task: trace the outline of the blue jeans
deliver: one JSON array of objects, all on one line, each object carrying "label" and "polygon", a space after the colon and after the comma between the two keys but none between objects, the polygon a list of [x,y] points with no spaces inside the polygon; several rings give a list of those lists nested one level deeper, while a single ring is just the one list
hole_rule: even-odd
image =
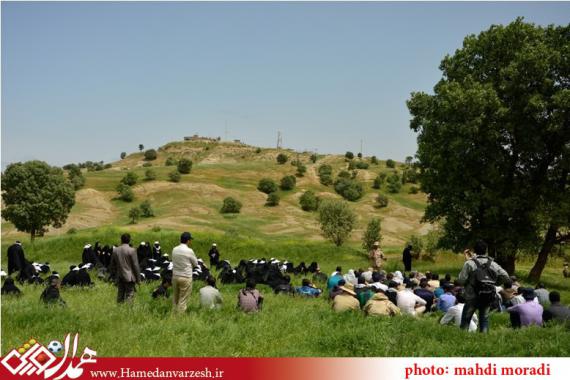
[{"label": "blue jeans", "polygon": [[463,309],[460,328],[466,330],[469,328],[470,322],[474,313],[478,310],[479,322],[479,331],[483,333],[488,332],[489,328],[489,320],[490,304],[481,302],[476,299],[466,301],[465,305]]}]

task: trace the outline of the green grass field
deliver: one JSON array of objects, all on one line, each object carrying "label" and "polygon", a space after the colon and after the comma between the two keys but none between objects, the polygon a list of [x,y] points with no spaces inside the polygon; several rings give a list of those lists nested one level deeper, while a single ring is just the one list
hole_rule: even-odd
[{"label": "green grass field", "polygon": [[[263,285],[258,288],[265,295],[264,309],[256,315],[246,315],[236,310],[236,298],[240,285],[226,286],[219,284],[224,300],[223,309],[216,311],[200,310],[196,292],[203,284],[196,280],[187,314],[180,316],[172,316],[170,300],[152,300],[150,293],[157,283],[141,285],[133,305],[116,305],[116,287],[94,279],[95,287],[87,289],[62,289],[62,296],[67,302],[67,308],[47,308],[38,301],[43,287],[27,285],[21,287],[24,295],[18,298],[2,297],[2,355],[31,337],[46,343],[54,339],[62,339],[66,333],[80,333],[80,343],[96,350],[99,356],[216,356],[227,357],[268,356],[496,356],[568,356],[570,352],[570,331],[559,326],[511,331],[507,315],[495,313],[491,315],[491,332],[487,335],[465,333],[452,326],[439,326],[437,313],[418,320],[409,317],[385,318],[368,318],[359,313],[339,315],[332,312],[327,299],[306,299],[272,294],[269,288]],[[230,232],[224,235],[197,233],[193,245],[198,256],[206,259],[208,246],[214,241],[220,246],[222,258],[230,259],[234,265],[241,259],[260,257],[286,259],[296,263],[318,261],[326,274],[330,274],[336,265],[342,265],[345,270],[368,267],[366,257],[355,243],[339,249],[326,242],[293,240],[283,237],[255,239]],[[114,228],[102,228],[58,237],[47,237],[25,245],[27,258],[50,262],[54,269],[65,275],[68,265],[79,263],[84,243],[98,240],[103,243],[117,242],[121,230]],[[435,263],[420,261],[414,264],[414,269],[436,271],[457,276],[463,261],[460,255],[446,253],[440,255]],[[563,303],[570,303],[570,280],[561,278],[561,260],[555,260],[546,268],[543,279],[548,288],[561,291]],[[177,241],[178,231],[133,232],[133,242],[160,240],[164,250],[169,253]],[[387,270],[401,269],[399,246],[385,248],[389,256]],[[522,260],[516,274],[522,277],[529,269],[531,262]],[[302,279],[299,275],[292,280],[298,286]],[[10,242],[3,239],[2,253]]]}]

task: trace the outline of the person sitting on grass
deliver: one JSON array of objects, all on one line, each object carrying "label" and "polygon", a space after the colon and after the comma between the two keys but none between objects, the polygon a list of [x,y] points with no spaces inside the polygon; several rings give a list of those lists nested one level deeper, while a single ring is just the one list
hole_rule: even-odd
[{"label": "person sitting on grass", "polygon": [[[450,307],[440,321],[440,324],[444,325],[452,323],[456,325],[459,328],[461,325],[461,320],[463,309],[465,305],[465,297],[462,291],[456,295],[456,305]],[[477,332],[477,327],[478,319],[477,314],[473,314],[468,330],[470,332]]]},{"label": "person sitting on grass", "polygon": [[223,299],[219,291],[216,286],[216,279],[211,275],[206,278],[206,282],[207,286],[204,287],[199,290],[199,294],[200,302],[201,306],[206,309],[217,309],[221,308],[222,303]]},{"label": "person sitting on grass", "polygon": [[358,280],[358,284],[356,285],[355,290],[361,308],[365,306],[369,299],[374,295],[374,291],[371,289],[375,289],[375,284],[367,286],[365,279],[361,274]]},{"label": "person sitting on grass", "polygon": [[61,298],[59,289],[60,287],[60,282],[58,278],[52,278],[49,283],[40,296],[40,300],[44,302],[47,305],[53,305],[66,306],[66,302]]},{"label": "person sitting on grass", "polygon": [[339,281],[343,280],[344,281],[342,274],[342,269],[340,266],[336,266],[336,271],[332,273],[327,282],[327,290],[331,291],[330,290],[339,285]]},{"label": "person sitting on grass", "polygon": [[342,291],[340,288],[346,285],[344,278],[337,283],[339,284],[329,291],[329,299],[332,300],[338,295],[342,293]]},{"label": "person sitting on grass", "polygon": [[563,274],[564,278],[568,278],[570,277],[570,273],[569,264],[568,262],[565,262],[563,266]]},{"label": "person sitting on grass", "polygon": [[414,285],[411,281],[406,286],[406,288],[402,290],[397,293],[397,305],[403,314],[418,316],[422,315],[425,311],[427,302],[423,299],[413,293],[413,289]]},{"label": "person sitting on grass", "polygon": [[289,275],[285,275],[284,277],[283,275],[283,282],[278,285],[275,286],[274,291],[275,294],[286,294],[291,295],[295,293],[295,289],[293,287],[290,283],[291,279]]},{"label": "person sitting on grass", "polygon": [[512,282],[509,280],[503,284],[502,290],[500,290],[499,294],[501,298],[502,308],[507,308],[514,305],[512,301],[515,296],[515,291],[512,286]]},{"label": "person sitting on grass", "polygon": [[445,313],[450,308],[456,304],[456,299],[455,295],[453,295],[452,291],[453,285],[450,283],[446,283],[443,285],[443,289],[445,293],[438,298],[437,309]]},{"label": "person sitting on grass", "polygon": [[570,308],[561,304],[560,301],[560,293],[556,291],[549,292],[550,307],[543,312],[543,319],[545,323],[551,321],[562,323],[570,324]]},{"label": "person sitting on grass", "polygon": [[326,274],[321,272],[320,266],[317,265],[317,266],[314,273],[312,278],[313,282],[320,283],[327,283],[328,278]]},{"label": "person sitting on grass", "polygon": [[160,286],[153,291],[152,293],[152,297],[153,299],[162,298],[169,298],[169,294],[168,290],[171,286],[171,283],[169,279],[165,278],[163,278]]},{"label": "person sitting on grass", "polygon": [[542,283],[538,283],[535,289],[535,293],[537,298],[539,302],[543,307],[547,305],[549,301],[549,292],[545,287],[544,283],[540,282]]},{"label": "person sitting on grass", "polygon": [[382,277],[381,273],[377,272],[373,272],[372,275],[372,282],[370,285],[383,290],[385,292],[386,290],[387,292],[388,286],[383,283],[382,282]]},{"label": "person sitting on grass", "polygon": [[238,308],[245,312],[256,312],[261,310],[263,302],[263,297],[260,292],[256,288],[256,281],[252,278],[248,278],[246,281],[246,287],[240,290],[238,294]]},{"label": "person sitting on grass", "polygon": [[400,309],[390,301],[383,290],[383,289],[375,287],[375,294],[368,300],[364,306],[363,310],[367,316],[392,316],[401,315]]},{"label": "person sitting on grass", "polygon": [[8,276],[5,280],[3,285],[1,289],[1,294],[4,295],[14,295],[18,296],[22,294],[21,293],[20,289],[16,286],[13,278]]},{"label": "person sitting on grass", "polygon": [[515,305],[506,309],[510,313],[511,325],[513,329],[535,325],[541,326],[543,322],[542,316],[543,312],[543,308],[535,299],[536,295],[534,289],[530,288],[519,288],[525,301],[524,303]]},{"label": "person sitting on grass", "polygon": [[309,280],[309,279],[306,278],[302,280],[302,286],[300,287],[296,287],[295,289],[297,294],[307,297],[319,297],[322,292],[322,290],[314,286]]},{"label": "person sitting on grass", "polygon": [[360,310],[360,305],[358,301],[355,297],[356,297],[356,293],[352,290],[344,286],[339,287],[341,293],[334,297],[332,307],[333,311],[338,313],[347,311],[352,310]]},{"label": "person sitting on grass", "polygon": [[435,299],[433,292],[429,290],[428,281],[426,278],[422,278],[419,284],[419,288],[416,288],[414,291],[415,294],[426,301],[426,312],[428,312],[432,311],[432,307]]}]

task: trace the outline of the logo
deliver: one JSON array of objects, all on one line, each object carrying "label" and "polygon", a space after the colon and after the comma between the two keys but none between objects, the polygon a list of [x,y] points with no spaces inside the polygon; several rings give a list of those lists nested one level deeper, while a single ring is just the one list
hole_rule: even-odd
[{"label": "logo", "polygon": [[[79,359],[74,361],[76,355],[79,338],[79,334],[75,334],[72,345],[72,351],[70,351],[70,334],[66,334],[63,344],[56,340],[50,342],[46,347],[33,338],[26,342],[20,347],[11,351],[5,356],[1,362],[3,366],[9,370],[14,375],[26,376],[39,375],[43,375],[43,379],[49,379],[57,375],[53,380],[60,380],[66,377],[72,379],[76,379],[82,375],[84,370],[82,366],[86,364],[93,364],[97,362],[96,358],[97,352],[85,346],[82,354]],[[63,351],[63,357],[55,356]]]}]

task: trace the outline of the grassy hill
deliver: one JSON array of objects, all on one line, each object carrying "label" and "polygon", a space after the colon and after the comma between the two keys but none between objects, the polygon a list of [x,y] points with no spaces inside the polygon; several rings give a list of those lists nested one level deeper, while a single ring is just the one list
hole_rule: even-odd
[{"label": "grassy hill", "polygon": [[[297,153],[289,150],[263,149],[236,143],[205,141],[173,142],[159,148],[157,159],[150,162],[158,178],[153,181],[144,181],[144,174],[147,169],[142,152],[129,155],[124,159],[113,163],[111,168],[100,171],[84,172],[87,184],[76,193],[76,204],[73,208],[67,222],[62,228],[49,230],[48,235],[59,235],[71,230],[93,229],[109,225],[123,226],[140,231],[158,227],[208,233],[228,233],[276,239],[293,236],[307,240],[322,240],[315,213],[303,211],[299,205],[299,198],[304,191],[311,190],[323,197],[341,198],[332,187],[320,185],[317,173],[318,166],[325,163],[334,167],[333,176],[348,166],[343,155],[320,155],[316,163],[311,162],[309,152]],[[413,234],[422,234],[429,230],[431,226],[419,224],[427,200],[424,194],[408,194],[409,184],[403,186],[399,194],[389,194],[384,189],[378,190],[372,189],[372,182],[378,173],[400,171],[404,164],[397,164],[395,169],[387,168],[385,161],[379,161],[377,165],[371,164],[368,170],[358,170],[357,179],[365,184],[365,194],[358,202],[351,202],[352,207],[358,215],[358,225],[349,243],[357,244],[368,220],[374,217],[382,217],[384,242],[388,246],[401,246]],[[290,164],[291,160],[300,160],[308,169],[304,177],[298,178],[296,189],[289,191],[278,191],[282,201],[278,207],[264,207],[267,196],[256,189],[259,178],[270,177],[278,183],[283,176],[295,174],[296,167]],[[127,171],[134,171],[140,178],[134,189],[136,200],[130,203],[117,200],[116,186]],[[176,168],[165,164],[168,157],[176,159],[189,158],[194,162],[191,174],[183,175],[180,183],[168,182],[168,174]],[[143,219],[136,225],[129,225],[128,210],[144,200],[150,200],[156,217]],[[226,195],[234,197],[244,203],[240,215],[221,215],[219,210]],[[10,223],[2,222],[2,238],[26,237],[14,229]],[[381,209],[374,208],[374,200],[379,191],[391,198],[388,207]],[[281,166],[275,161],[278,153],[286,153],[290,160]]]}]

